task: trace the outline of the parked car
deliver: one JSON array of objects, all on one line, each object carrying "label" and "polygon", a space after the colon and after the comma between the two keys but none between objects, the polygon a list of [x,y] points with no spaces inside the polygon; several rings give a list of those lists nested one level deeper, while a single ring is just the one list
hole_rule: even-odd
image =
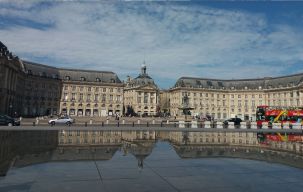
[{"label": "parked car", "polygon": [[0,115],[0,125],[13,126],[18,126],[20,125],[20,121],[9,116],[5,115]]},{"label": "parked car", "polygon": [[74,119],[73,119],[68,116],[65,116],[61,117],[56,118],[58,119],[53,119],[49,120],[49,121],[48,123],[52,125],[58,124],[62,124],[71,125],[73,122],[74,124]]},{"label": "parked car", "polygon": [[240,121],[241,122],[243,121],[241,119],[236,117],[237,118],[232,118],[228,119],[223,122],[225,124],[223,125],[228,125],[228,122],[234,122],[235,125],[240,125]]}]

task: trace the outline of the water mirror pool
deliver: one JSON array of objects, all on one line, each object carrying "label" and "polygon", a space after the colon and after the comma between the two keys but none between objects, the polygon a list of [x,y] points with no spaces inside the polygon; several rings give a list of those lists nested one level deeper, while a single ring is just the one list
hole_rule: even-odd
[{"label": "water mirror pool", "polygon": [[[303,176],[303,163],[301,135],[266,134],[233,132],[183,132],[161,131],[76,131],[62,130],[58,131],[0,131],[1,145],[1,151],[0,166],[1,170],[0,185],[0,191],[130,191],[268,191],[301,191]],[[295,136],[296,141],[292,140]]]}]

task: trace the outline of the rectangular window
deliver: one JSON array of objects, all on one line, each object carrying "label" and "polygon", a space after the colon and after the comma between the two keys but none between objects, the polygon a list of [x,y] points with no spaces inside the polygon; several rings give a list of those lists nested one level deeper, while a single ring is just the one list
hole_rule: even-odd
[{"label": "rectangular window", "polygon": [[106,100],[106,94],[102,94],[102,102],[105,102]]},{"label": "rectangular window", "polygon": [[146,93],[144,93],[144,103],[148,103],[148,94]]},{"label": "rectangular window", "polygon": [[76,93],[72,93],[72,100],[75,100],[76,98]]},{"label": "rectangular window", "polygon": [[66,101],[68,98],[68,93],[64,93],[63,99]]},{"label": "rectangular window", "polygon": [[93,100],[98,101],[99,97],[98,99],[99,95],[97,94],[95,94],[95,99]]}]

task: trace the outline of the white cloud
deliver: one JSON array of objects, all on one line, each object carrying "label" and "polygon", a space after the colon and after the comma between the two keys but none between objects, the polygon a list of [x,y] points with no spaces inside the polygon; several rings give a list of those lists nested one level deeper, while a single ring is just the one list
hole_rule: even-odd
[{"label": "white cloud", "polygon": [[[273,76],[282,74],[295,63],[302,62],[303,58],[303,52],[302,35],[293,27],[282,25],[273,25],[269,23],[264,15],[245,12],[239,12],[170,3],[161,5],[157,3],[92,3],[67,2],[44,5],[25,3],[14,6],[0,6],[0,17],[7,18],[13,18],[19,25],[11,25],[0,30],[1,39],[13,52],[22,57],[39,62],[41,58],[51,58],[48,64],[57,66],[87,68],[101,70],[110,70],[116,72],[122,79],[128,74],[139,74],[139,68],[145,56],[151,77],[162,79],[161,86],[173,86],[162,81],[171,82],[182,76],[200,76],[216,78],[235,78]],[[49,27],[40,29],[34,25],[27,25],[31,22]],[[25,24],[19,24],[17,20],[26,20]]]}]

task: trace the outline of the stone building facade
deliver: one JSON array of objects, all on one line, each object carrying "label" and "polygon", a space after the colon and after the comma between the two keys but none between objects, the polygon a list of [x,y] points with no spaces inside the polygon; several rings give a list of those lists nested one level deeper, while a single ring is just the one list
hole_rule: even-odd
[{"label": "stone building facade", "polygon": [[18,57],[14,56],[1,41],[0,43],[0,114],[7,114],[12,115],[16,112],[21,111],[22,105],[23,83],[18,83],[23,81],[24,77],[23,74],[24,68]]},{"label": "stone building facade", "polygon": [[161,92],[152,78],[146,73],[146,66],[142,66],[141,72],[137,77],[133,79],[129,77],[125,83],[121,82],[117,75],[114,72],[82,70],[58,68],[21,60],[17,57],[12,55],[4,44],[0,42],[0,114],[6,114],[13,115],[16,113],[23,116],[36,116],[56,114],[67,114],[73,116],[103,116],[127,113],[130,107],[137,115],[148,116],[156,115],[159,111],[178,117],[182,112],[180,109],[185,96],[188,96],[189,107],[193,108],[190,115],[205,116],[211,116],[215,119],[224,119],[237,116],[245,120],[255,120],[256,108],[259,105],[294,107],[303,107],[303,73],[281,77],[252,79],[226,80],[185,77],[178,79],[174,86],[167,91],[163,90]]},{"label": "stone building facade", "polygon": [[182,99],[186,94],[189,99],[189,103],[193,110],[191,110],[192,115],[200,115],[204,116],[209,115],[216,119],[224,119],[237,116],[245,120],[255,120],[256,115],[256,107],[260,105],[295,107],[299,107],[303,105],[303,74],[297,74],[295,75],[271,78],[249,79],[230,80],[208,79],[184,77],[180,78],[176,83],[174,87],[169,90],[170,98],[169,97],[171,115],[177,116],[181,114],[179,108],[182,103]]},{"label": "stone building facade", "polygon": [[26,61],[20,61],[23,63],[25,71],[24,75],[23,100],[23,108],[21,114],[25,116],[34,116],[51,115],[51,114],[55,115],[60,113],[59,105],[59,101],[62,87],[62,83],[59,77],[59,72],[57,68],[40,64],[30,62]]},{"label": "stone building facade", "polygon": [[158,109],[157,109],[159,101],[159,90],[157,86],[154,82],[152,78],[147,74],[145,65],[143,65],[141,69],[141,74],[137,77],[133,79],[132,80],[129,76],[128,78],[125,85],[124,92],[124,104],[126,108],[126,110],[131,107],[134,111],[136,113],[139,115],[147,116],[156,115]]},{"label": "stone building facade", "polygon": [[29,116],[57,115],[62,114],[84,116],[104,116],[117,114],[121,114],[123,109],[123,84],[115,73],[104,71],[96,71],[69,69],[59,68],[21,60],[10,53],[5,45],[0,42],[0,97],[0,114]]},{"label": "stone building facade", "polygon": [[111,72],[101,71],[77,70],[67,69],[60,69],[59,71],[62,82],[62,88],[63,86],[60,103],[61,114],[67,114],[73,116],[98,116],[117,115],[121,115],[123,111],[123,84],[120,80],[115,73]]}]

